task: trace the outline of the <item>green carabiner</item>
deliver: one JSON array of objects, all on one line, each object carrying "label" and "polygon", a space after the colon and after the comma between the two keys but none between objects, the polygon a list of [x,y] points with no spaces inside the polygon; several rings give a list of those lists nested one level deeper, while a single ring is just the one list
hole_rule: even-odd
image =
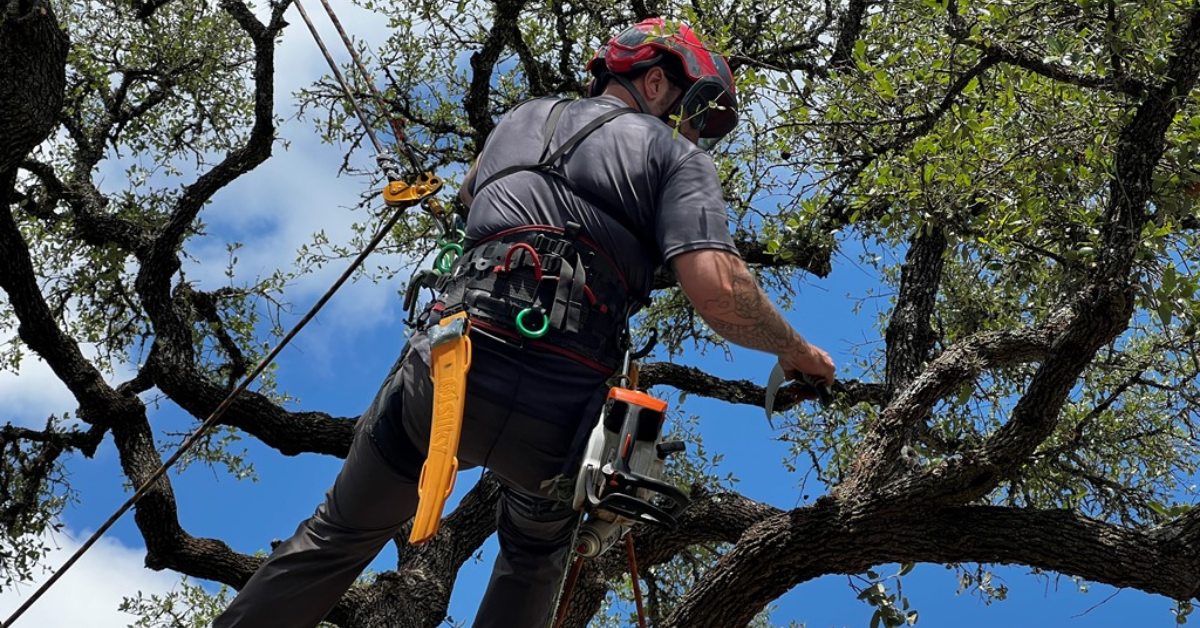
[{"label": "green carabiner", "polygon": [[446,273],[450,271],[454,263],[463,254],[463,248],[460,244],[452,243],[443,244],[433,264],[434,268],[439,272]]},{"label": "green carabiner", "polygon": [[[535,339],[540,338],[548,332],[549,328],[549,317],[539,308],[524,308],[516,317],[515,321],[518,331],[523,335],[529,338]],[[537,312],[543,319],[542,326],[538,329],[532,330],[525,326],[524,318],[531,312]]]}]

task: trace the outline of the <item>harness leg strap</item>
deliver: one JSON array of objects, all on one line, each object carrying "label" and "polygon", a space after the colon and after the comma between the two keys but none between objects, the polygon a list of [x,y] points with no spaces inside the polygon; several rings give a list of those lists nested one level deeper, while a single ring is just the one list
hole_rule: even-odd
[{"label": "harness leg strap", "polygon": [[427,458],[422,468],[418,487],[419,501],[410,536],[410,543],[416,545],[426,542],[436,534],[446,502],[453,489],[458,469],[457,453],[461,434],[467,375],[471,360],[471,345],[468,335],[470,324],[465,312],[458,312],[441,320],[438,326],[430,329],[431,351],[431,375],[434,387],[431,432]]}]

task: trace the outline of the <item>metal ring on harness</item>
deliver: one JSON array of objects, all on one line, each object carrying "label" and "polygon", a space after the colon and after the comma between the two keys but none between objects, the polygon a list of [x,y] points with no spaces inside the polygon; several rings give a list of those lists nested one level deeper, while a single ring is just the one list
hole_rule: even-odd
[{"label": "metal ring on harness", "polygon": [[533,260],[533,267],[536,281],[540,282],[543,277],[540,257],[534,248],[529,243],[516,243],[511,246],[506,253],[504,259],[503,266],[498,266],[494,269],[497,273],[510,271],[510,268],[513,255],[516,250],[525,250],[530,254]]},{"label": "metal ring on harness", "polygon": [[[550,325],[549,317],[541,307],[532,307],[521,310],[516,317],[515,322],[518,331],[523,335],[529,338],[535,339],[540,338],[548,332]],[[542,316],[543,323],[539,329],[532,330],[527,327],[524,322],[525,317],[531,312],[535,312]]]},{"label": "metal ring on harness", "polygon": [[445,243],[441,248],[433,263],[435,269],[442,273],[447,273],[451,270],[456,259],[463,254],[463,249],[462,245],[454,243]]}]

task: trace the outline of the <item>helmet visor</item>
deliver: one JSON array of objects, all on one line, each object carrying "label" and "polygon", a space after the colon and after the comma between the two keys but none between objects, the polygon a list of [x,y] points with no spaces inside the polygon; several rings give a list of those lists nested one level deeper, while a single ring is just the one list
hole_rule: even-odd
[{"label": "helmet visor", "polygon": [[738,120],[736,97],[717,80],[711,77],[705,77],[694,83],[687,89],[682,101],[684,112],[692,126],[698,130],[701,138],[719,140],[729,134],[736,127]]}]

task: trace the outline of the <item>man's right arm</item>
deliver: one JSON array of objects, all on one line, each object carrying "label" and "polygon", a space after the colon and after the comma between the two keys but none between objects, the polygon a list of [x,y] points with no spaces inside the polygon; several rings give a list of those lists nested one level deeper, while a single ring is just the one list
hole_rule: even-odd
[{"label": "man's right arm", "polygon": [[776,355],[790,376],[797,377],[797,371],[821,378],[832,384],[834,377],[834,367],[831,357],[824,351],[808,343],[786,321],[758,284],[741,258],[730,252],[718,249],[703,249],[681,253],[670,260],[682,289],[704,321],[723,338],[738,345]]}]

